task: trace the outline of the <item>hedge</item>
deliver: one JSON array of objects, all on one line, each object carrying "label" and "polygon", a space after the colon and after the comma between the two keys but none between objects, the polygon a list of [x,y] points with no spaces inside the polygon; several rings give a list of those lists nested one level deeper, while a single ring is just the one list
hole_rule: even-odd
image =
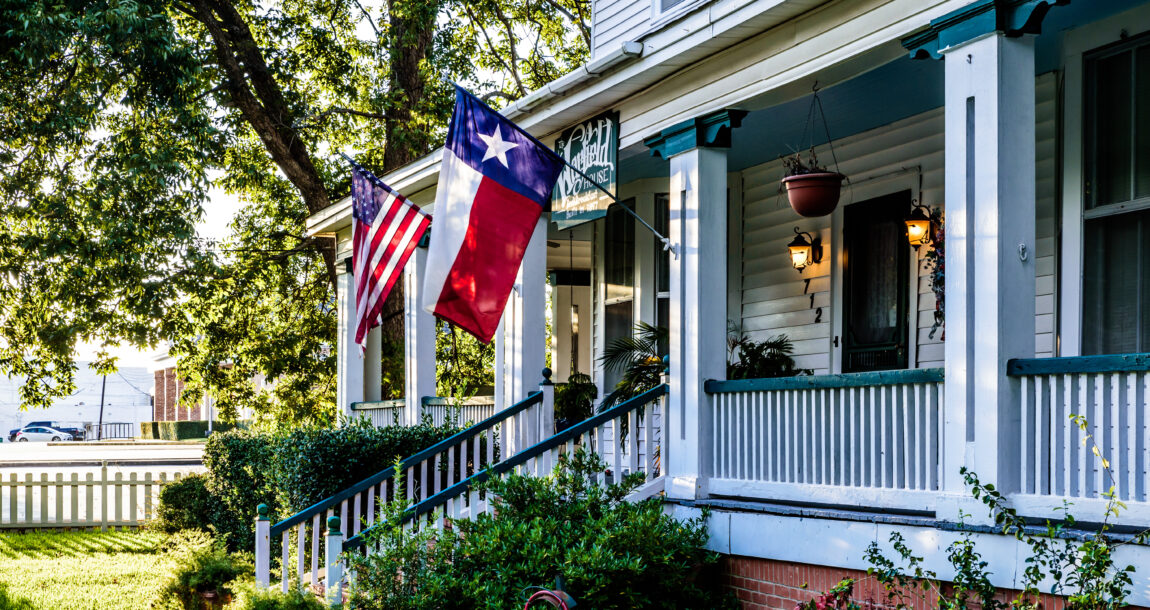
[{"label": "hedge", "polygon": [[[155,421],[141,422],[141,433],[140,438],[144,439],[167,440],[181,440],[202,439],[208,436],[208,422],[204,420],[197,421]],[[234,429],[237,425],[221,422],[213,422],[212,428],[213,433],[226,431]]]}]

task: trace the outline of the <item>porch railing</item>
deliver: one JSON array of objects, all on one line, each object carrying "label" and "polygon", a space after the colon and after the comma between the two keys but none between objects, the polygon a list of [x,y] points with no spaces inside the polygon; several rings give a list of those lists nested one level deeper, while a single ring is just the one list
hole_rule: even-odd
[{"label": "porch railing", "polygon": [[266,579],[270,569],[270,543],[278,539],[281,547],[282,571],[282,589],[286,592],[292,579],[299,583],[316,582],[320,574],[320,549],[327,519],[336,515],[344,526],[343,534],[357,535],[375,522],[377,504],[403,497],[417,503],[434,496],[496,463],[507,460],[553,434],[553,401],[544,401],[544,392],[536,391],[520,402],[489,417],[438,443],[402,460],[404,474],[402,485],[396,485],[394,465],[271,526],[266,539],[257,533],[256,577]]},{"label": "porch railing", "polygon": [[433,425],[439,426],[448,421],[454,421],[461,425],[467,422],[478,422],[493,416],[496,410],[493,396],[478,396],[460,400],[447,397],[423,397],[420,402],[420,414],[417,421],[409,421],[404,399],[367,402],[355,402],[350,405],[355,418],[369,419],[374,426],[381,427],[396,425],[404,426],[415,425],[421,422],[424,416],[429,416]]},{"label": "porch railing", "polygon": [[[564,430],[447,488],[410,506],[404,515],[404,521],[420,524],[438,513],[450,518],[471,518],[492,510],[492,503],[477,492],[475,486],[491,477],[511,472],[540,476],[549,473],[561,454],[570,453],[577,447],[589,448],[605,460],[609,470],[598,474],[598,482],[615,481],[625,474],[640,472],[645,473],[646,483],[636,494],[651,495],[654,490],[660,490],[661,460],[666,460],[666,445],[658,440],[644,448],[640,439],[662,439],[655,429],[655,412],[661,399],[667,392],[667,385],[663,384]],[[344,542],[343,552],[364,548],[368,529]],[[434,522],[437,526],[443,521],[437,518]],[[629,433],[622,434],[625,425]]]},{"label": "porch railing", "polygon": [[[1089,499],[1098,499],[1113,486],[1118,498],[1124,501],[1145,502],[1150,500],[1150,403],[1150,354],[1010,360],[1007,366],[1008,375],[1019,378],[1021,384],[1020,427],[1020,492],[1034,496],[1050,496],[1052,502],[1060,504],[1063,497]],[[1072,416],[1082,416],[1086,426],[1083,430]],[[1103,464],[1103,458],[1109,462],[1109,474]]]},{"label": "porch railing", "polygon": [[713,454],[710,493],[719,495],[876,506],[884,506],[893,500],[881,491],[892,489],[927,493],[940,489],[943,451],[943,368],[709,382],[704,387],[711,396],[712,438]]}]

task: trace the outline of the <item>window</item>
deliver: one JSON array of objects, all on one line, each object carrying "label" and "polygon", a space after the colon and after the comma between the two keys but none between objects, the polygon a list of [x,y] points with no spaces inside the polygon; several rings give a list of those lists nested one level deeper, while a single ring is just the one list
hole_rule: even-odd
[{"label": "window", "polygon": [[[656,250],[654,258],[656,262],[656,319],[655,324],[660,327],[669,329],[670,323],[669,317],[670,291],[669,281],[670,275],[670,253],[659,240],[655,239],[653,243]],[[669,236],[670,223],[669,218],[669,193],[655,194],[654,203],[654,228],[660,235]],[[659,347],[660,354],[669,354],[668,341],[664,341]]]},{"label": "window", "polygon": [[1144,243],[1150,236],[1150,38],[1143,37],[1087,55],[1085,59],[1085,184],[1083,296],[1083,354],[1097,354],[1147,351],[1150,347],[1150,248]]},{"label": "window", "polygon": [[[606,286],[604,305],[604,332],[605,346],[620,338],[633,336],[634,306],[635,222],[633,216],[620,206],[633,206],[633,200],[613,205],[609,208],[605,221],[604,246],[604,278]],[[605,370],[605,388],[613,388],[621,376],[621,372]]]},{"label": "window", "polygon": [[844,209],[843,334],[843,372],[855,372],[907,368],[909,249],[903,220],[911,207],[911,192],[905,191],[848,206]]}]

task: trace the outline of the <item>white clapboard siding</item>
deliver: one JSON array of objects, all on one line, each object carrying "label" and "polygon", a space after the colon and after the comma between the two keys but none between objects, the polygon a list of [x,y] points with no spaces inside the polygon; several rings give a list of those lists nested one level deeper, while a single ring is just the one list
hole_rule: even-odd
[{"label": "white clapboard siding", "polygon": [[596,0],[593,5],[592,34],[592,57],[597,58],[616,50],[625,42],[633,40],[649,26],[652,7],[651,0]]},{"label": "white clapboard siding", "polygon": [[[782,168],[778,160],[744,170],[742,287],[741,320],[743,329],[754,341],[785,334],[795,342],[796,363],[819,374],[830,372],[833,309],[835,301],[830,278],[832,232],[830,216],[812,219],[796,216],[779,190]],[[856,181],[889,175],[905,168],[920,167],[922,172],[922,202],[931,207],[944,206],[944,115],[941,107],[853,136],[834,141],[841,170]],[[1037,131],[1036,356],[1053,356],[1055,324],[1055,238],[1054,234],[1056,81],[1052,73],[1037,78]],[[916,367],[943,367],[943,328],[930,337],[936,304],[924,258],[928,248],[919,248],[918,294],[912,296],[917,344]],[[793,226],[823,238],[824,260],[799,274],[791,267],[785,246],[793,237]],[[852,190],[846,187],[840,206],[852,204]],[[816,150],[822,159],[831,159],[825,146]],[[892,193],[906,186],[892,186]]]}]

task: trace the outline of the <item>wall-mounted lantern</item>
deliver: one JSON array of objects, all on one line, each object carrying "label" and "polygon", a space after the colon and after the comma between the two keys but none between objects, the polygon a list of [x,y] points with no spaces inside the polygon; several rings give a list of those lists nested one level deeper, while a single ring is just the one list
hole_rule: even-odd
[{"label": "wall-mounted lantern", "polygon": [[799,227],[794,227],[796,236],[788,245],[791,257],[792,266],[801,273],[804,268],[820,262],[822,258],[821,238],[813,236],[809,233],[800,231]]},{"label": "wall-mounted lantern", "polygon": [[934,221],[932,220],[930,210],[926,206],[915,203],[912,208],[912,210],[905,220],[908,240],[911,246],[916,250],[921,246],[931,243],[934,230]]}]

